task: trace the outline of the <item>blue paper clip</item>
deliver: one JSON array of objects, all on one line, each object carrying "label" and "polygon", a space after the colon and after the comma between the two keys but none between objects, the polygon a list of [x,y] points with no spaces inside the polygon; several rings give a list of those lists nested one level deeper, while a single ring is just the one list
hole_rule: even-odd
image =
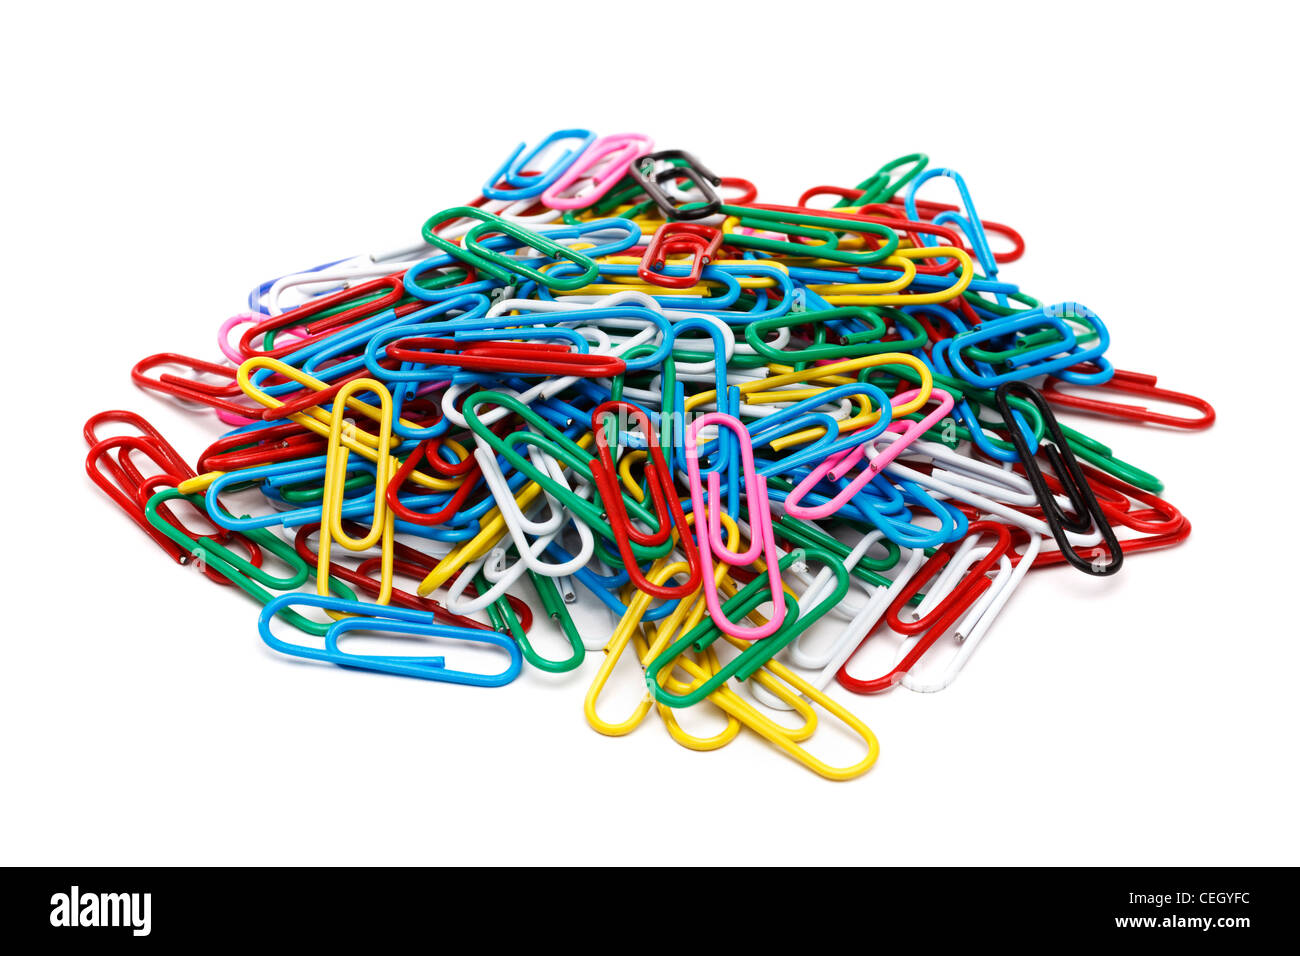
[{"label": "blue paper clip", "polygon": [[[1005,382],[1021,381],[1045,374],[1053,374],[1075,384],[1101,384],[1113,377],[1114,369],[1102,356],[1110,344],[1109,332],[1096,314],[1078,303],[1068,302],[1053,306],[1042,306],[994,321],[983,323],[978,328],[959,333],[953,337],[947,351],[947,360],[955,373],[963,379],[982,388],[993,389]],[[1038,328],[1046,325],[1055,326],[1061,334],[1061,341],[1039,347],[1017,357],[1017,366],[1005,372],[984,373],[972,368],[961,353],[963,349],[1027,328]],[[1097,341],[1092,346],[1079,347],[1075,333],[1066,322],[1066,318],[1081,320],[1095,332]],[[1066,372],[1070,367],[1083,362],[1094,362],[1100,371],[1084,374]]]},{"label": "blue paper clip", "polygon": [[[339,666],[437,681],[485,687],[501,686],[513,680],[521,672],[522,654],[514,641],[494,631],[461,627],[438,623],[432,613],[325,596],[296,592],[279,596],[266,604],[259,616],[258,626],[262,639],[272,649],[287,655],[335,664]],[[485,644],[501,648],[510,656],[509,666],[501,672],[488,674],[448,669],[442,656],[366,655],[346,653],[338,648],[339,638],[349,632],[362,630]],[[349,615],[331,624],[325,632],[323,649],[284,641],[272,633],[271,622],[277,613],[295,605],[315,607]]]},{"label": "blue paper clip", "polygon": [[[583,129],[569,129],[553,132],[525,155],[526,144],[521,142],[489,178],[482,189],[484,197],[504,201],[532,198],[538,196],[554,183],[595,140],[595,132]],[[570,139],[579,141],[577,148],[566,148],[546,170],[541,172],[527,172],[527,167],[535,162],[549,147]],[[497,184],[503,181],[513,188],[501,188]]]}]

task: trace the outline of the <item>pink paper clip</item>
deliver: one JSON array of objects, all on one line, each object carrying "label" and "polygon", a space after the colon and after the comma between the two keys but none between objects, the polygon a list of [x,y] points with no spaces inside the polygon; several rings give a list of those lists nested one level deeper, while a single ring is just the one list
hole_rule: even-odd
[{"label": "pink paper clip", "polygon": [[[773,532],[766,479],[756,473],[749,432],[736,417],[718,412],[709,412],[695,419],[685,432],[685,448],[691,499],[703,575],[702,586],[710,616],[717,627],[733,637],[755,640],[770,636],[785,622],[786,606],[778,562],[780,557]],[[743,552],[732,552],[721,539],[721,493],[719,472],[710,472],[707,477],[709,499],[714,508],[705,509],[698,457],[697,433],[700,429],[711,424],[727,428],[733,433],[740,452],[750,526],[750,546]],[[774,612],[766,624],[749,628],[737,626],[724,615],[715,580],[713,558],[715,553],[720,560],[733,567],[751,564],[761,553],[766,566]]]},{"label": "pink paper clip", "polygon": [[[239,351],[237,347],[229,341],[230,332],[240,326],[252,326],[267,319],[266,315],[259,313],[242,312],[235,315],[223,322],[218,331],[218,346],[224,356],[236,365],[241,364],[248,356]],[[282,345],[297,340],[306,340],[311,335],[305,326],[295,326],[285,329],[277,330],[277,343]]]},{"label": "pink paper clip", "polygon": [[[930,396],[939,400],[938,407],[919,421],[901,421],[891,423],[885,430],[902,434],[878,455],[843,489],[823,505],[801,505],[802,498],[827,476],[838,481],[865,457],[866,442],[847,451],[830,456],[820,464],[791,491],[785,502],[786,512],[792,517],[808,520],[823,519],[837,512],[904,450],[947,415],[954,406],[954,400],[948,392],[934,387]],[[896,395],[892,404],[903,405],[921,393],[918,388]]]},{"label": "pink paper clip", "polygon": [[[541,196],[541,201],[550,208],[568,210],[587,207],[602,197],[624,176],[634,160],[653,148],[653,140],[641,134],[630,133],[600,137]],[[581,180],[591,180],[577,195],[562,196]]]}]

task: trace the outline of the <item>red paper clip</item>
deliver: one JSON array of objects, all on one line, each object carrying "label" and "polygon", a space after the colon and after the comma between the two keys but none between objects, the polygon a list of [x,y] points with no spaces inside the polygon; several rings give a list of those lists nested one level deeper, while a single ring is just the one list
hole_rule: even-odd
[{"label": "red paper clip", "polygon": [[[591,424],[598,456],[590,464],[598,493],[632,585],[662,600],[687,597],[699,589],[702,571],[697,548],[689,546],[683,548],[688,561],[689,577],[685,582],[672,585],[655,585],[642,574],[631,548],[631,541],[651,548],[667,542],[675,527],[683,540],[689,540],[686,521],[672,475],[656,439],[651,419],[645,412],[628,402],[614,400],[599,405],[592,411]],[[605,427],[605,417],[619,415],[635,419],[645,440],[648,456],[645,466],[646,481],[658,528],[652,534],[636,528],[627,512],[618,483],[616,466],[609,447]]]},{"label": "red paper clip", "polygon": [[949,542],[937,550],[907,583],[886,611],[885,620],[890,628],[906,636],[926,632],[892,670],[880,677],[868,680],[857,679],[848,673],[848,660],[842,665],[836,675],[837,681],[846,688],[857,693],[876,693],[890,689],[911,669],[920,658],[975,602],[991,583],[987,575],[1012,548],[1011,532],[1007,525],[989,521],[970,522],[968,536],[990,534],[996,539],[985,556],[973,565],[964,577],[938,605],[922,618],[912,622],[903,622],[899,615],[926,582],[935,576],[952,558],[961,541]]},{"label": "red paper clip", "polygon": [[212,443],[198,458],[198,468],[203,471],[232,471],[285,460],[303,458],[325,453],[327,441],[294,422],[286,422],[252,432],[237,432],[223,436]]},{"label": "red paper clip", "polygon": [[[238,348],[246,357],[261,356],[279,358],[302,348],[317,338],[319,333],[329,331],[392,307],[399,315],[398,304],[405,296],[404,271],[373,279],[328,295],[318,297],[296,308],[271,316],[245,330],[240,339]],[[303,326],[308,334],[308,338],[294,338],[285,344],[269,349],[257,349],[253,343],[257,339],[287,326]],[[305,320],[345,305],[341,311],[310,323]],[[423,306],[423,302],[407,303],[407,312]]]},{"label": "red paper clip", "polygon": [[[234,368],[174,353],[160,353],[142,358],[131,370],[132,381],[139,387],[171,395],[181,399],[206,405],[243,417],[257,417],[262,407],[234,401],[233,397],[243,394],[235,380],[236,372]],[[222,384],[209,383],[164,372],[156,379],[149,379],[145,373],[153,368],[165,365],[176,365],[201,373],[215,375],[228,380]]]},{"label": "red paper clip", "polygon": [[[686,222],[668,222],[658,228],[648,245],[638,267],[638,276],[642,281],[666,288],[679,289],[689,288],[699,282],[704,266],[713,260],[722,243],[722,231],[710,226]],[[689,273],[683,276],[669,275],[654,270],[664,268],[668,255],[692,255]]]},{"label": "red paper clip", "polygon": [[114,462],[110,453],[120,449],[123,457],[133,451],[145,455],[165,471],[161,476],[176,485],[187,478],[186,474],[167,471],[175,464],[147,438],[135,436],[115,436],[100,440],[91,446],[85,461],[87,474],[109,498],[178,563],[185,563],[188,554],[182,548],[149,523],[136,495],[137,485],[118,462]]},{"label": "red paper clip", "polygon": [[[1195,396],[1156,387],[1157,376],[1145,373],[1116,369],[1112,378],[1107,382],[1089,389],[1106,389],[1119,393],[1139,395],[1155,398],[1195,409],[1203,413],[1198,418],[1187,418],[1153,412],[1142,406],[1108,402],[1060,390],[1063,383],[1049,377],[1042,387],[1043,395],[1054,405],[1068,407],[1107,417],[1126,419],[1187,429],[1203,429],[1212,425],[1216,418],[1215,410],[1207,401]],[[1100,370],[1089,363],[1082,363],[1069,370],[1089,374]]]},{"label": "red paper clip", "polygon": [[442,442],[436,437],[420,443],[407,457],[388,484],[385,494],[386,501],[398,519],[420,525],[437,525],[446,522],[460,510],[481,476],[481,468],[477,460],[471,454],[455,466],[459,473],[463,466],[464,480],[444,506],[436,512],[420,512],[409,509],[400,500],[398,492],[423,459],[432,470],[449,471],[448,463],[442,462],[436,453]]},{"label": "red paper clip", "polygon": [[[1128,484],[1094,467],[1080,463],[1085,476],[1093,490],[1099,505],[1113,526],[1122,526],[1137,532],[1142,536],[1119,540],[1119,546],[1124,555],[1176,546],[1188,538],[1191,531],[1190,521],[1173,505],[1154,494]],[[1032,570],[1063,564],[1066,558],[1058,550],[1043,550],[1035,561]],[[1078,554],[1088,560],[1106,555],[1105,547],[1098,545],[1077,549]],[[1048,484],[1054,493],[1061,493],[1060,484],[1054,475],[1044,474]],[[1134,501],[1147,506],[1136,509],[1132,507]]]},{"label": "red paper clip", "polygon": [[[145,532],[176,562],[185,565],[191,561],[189,553],[148,521],[145,510],[146,503],[158,487],[174,487],[195,474],[176,451],[150,423],[131,412],[113,410],[93,416],[84,426],[84,434],[92,443],[85,462],[87,474],[120,509]],[[225,543],[235,542],[247,550],[251,564],[260,567],[262,556],[257,545],[240,534],[223,529],[217,529],[208,536]],[[96,426],[108,421],[130,424],[140,429],[142,435],[118,435],[97,440]],[[143,455],[163,470],[158,474],[146,477],[131,459],[132,454]],[[164,504],[157,511],[164,520],[190,537],[197,537]],[[232,584],[214,569],[203,567],[203,572],[212,580],[223,585]],[[112,454],[115,450],[118,454],[116,462]]]},{"label": "red paper clip", "polygon": [[[622,359],[608,355],[571,352],[566,345],[506,341],[464,342],[450,338],[412,337],[393,342],[386,347],[388,357],[403,362],[414,362],[434,366],[447,366],[526,375],[608,377],[624,373],[627,365]],[[420,349],[453,350],[429,352]]]}]

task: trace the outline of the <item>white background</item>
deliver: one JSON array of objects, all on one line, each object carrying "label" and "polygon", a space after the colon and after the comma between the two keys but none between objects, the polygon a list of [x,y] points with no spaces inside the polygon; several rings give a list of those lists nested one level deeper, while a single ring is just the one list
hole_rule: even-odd
[{"label": "white background", "polygon": [[[1058,6],[814,3],[789,4],[561,4],[42,5],[9,11],[3,37],[5,315],[9,429],[4,472],[7,599],[0,681],[0,862],[48,864],[537,862],[1251,864],[1297,861],[1294,438],[1296,22],[1282,4]],[[1195,528],[1185,547],[1132,557],[1114,580],[1058,569],[1032,574],[956,684],[939,695],[840,696],[877,731],[883,755],[868,776],[830,784],[747,736],[712,755],[681,750],[652,719],[626,739],[602,738],[585,725],[580,704],[596,660],[566,678],[531,671],[495,692],[357,673],[279,659],[258,641],[252,603],[172,564],[84,478],[81,422],[113,406],[142,411],[192,460],[221,426],[133,388],[127,372],[138,358],[163,349],[215,357],[214,331],[257,281],[315,263],[407,243],[432,211],[466,200],[516,142],[565,126],[649,132],[661,147],[687,147],[720,173],[752,178],[766,201],[792,201],[810,184],[852,185],[889,158],[919,149],[965,175],[982,215],[1020,228],[1029,252],[1003,274],[1044,301],[1081,300],[1112,328],[1112,359],[1215,401],[1220,421],[1209,433],[1164,432],[1085,420],[1078,423],[1160,477]]]}]

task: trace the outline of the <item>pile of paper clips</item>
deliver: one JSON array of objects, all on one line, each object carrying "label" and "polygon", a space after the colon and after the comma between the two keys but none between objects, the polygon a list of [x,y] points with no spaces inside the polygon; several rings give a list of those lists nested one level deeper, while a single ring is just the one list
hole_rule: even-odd
[{"label": "pile of paper clips", "polygon": [[[751,182],[717,176],[683,150],[653,151],[650,138],[568,129],[512,153],[471,202],[432,214],[414,248],[333,262],[262,283],[217,333],[225,363],[165,353],[145,357],[131,372],[138,386],[209,408],[232,429],[189,464],[155,428],[133,412],[103,411],[86,424],[89,475],[168,555],[261,602],[260,635],[275,651],[347,667],[492,688],[514,680],[525,662],[546,673],[577,669],[590,649],[603,655],[584,703],[588,723],[603,734],[626,735],[655,710],[676,742],[698,751],[721,748],[746,727],[823,776],[843,780],[866,772],[879,752],[871,730],[822,690],[834,679],[856,693],[939,690],[953,679],[1028,571],[1065,562],[1092,576],[1116,573],[1126,555],[1182,542],[1191,526],[1160,494],[1162,482],[1054,417],[1056,407],[1185,429],[1210,426],[1215,413],[1203,400],[1159,389],[1153,376],[1115,370],[1105,356],[1111,337],[1097,314],[1074,302],[1045,306],[999,276],[1025,249],[1013,228],[978,218],[963,178],[915,153],[890,162],[855,187],[813,186],[793,205],[759,203]],[[365,635],[486,645],[502,658],[499,669],[452,669],[441,656],[349,652],[343,639]],[[597,712],[606,681],[630,646],[650,691],[629,716],[611,722]],[[821,707],[865,740],[865,755],[849,766],[831,766],[805,749]],[[885,626],[902,637],[894,667],[868,679],[850,670],[859,647]],[[1189,419],[1085,396],[1103,386],[1196,408]],[[539,653],[532,598],[568,641],[559,659]],[[612,632],[580,633],[570,609],[592,600],[609,608]],[[723,728],[707,738],[686,732],[676,711],[693,706],[720,714]],[[947,666],[923,679],[912,668],[942,636],[960,641]],[[958,206],[920,198],[935,178],[951,179]],[[106,423],[127,423],[139,434],[99,437]]]}]

